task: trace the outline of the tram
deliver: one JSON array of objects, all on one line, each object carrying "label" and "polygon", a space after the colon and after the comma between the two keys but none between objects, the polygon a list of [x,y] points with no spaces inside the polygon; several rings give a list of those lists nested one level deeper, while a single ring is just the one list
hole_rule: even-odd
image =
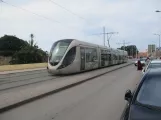
[{"label": "tram", "polygon": [[74,39],[62,39],[64,40],[59,40],[57,41],[52,45],[48,59],[48,63],[47,68],[49,73],[54,74],[68,74],[81,72],[109,66],[121,64],[127,62],[128,58],[128,56],[127,51],[116,49],[110,48],[103,46],[98,45],[85,42]]}]

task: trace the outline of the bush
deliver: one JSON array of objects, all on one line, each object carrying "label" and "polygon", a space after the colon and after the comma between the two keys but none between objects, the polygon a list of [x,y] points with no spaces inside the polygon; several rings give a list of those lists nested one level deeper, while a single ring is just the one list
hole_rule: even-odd
[{"label": "bush", "polygon": [[14,36],[4,35],[4,36],[0,38],[0,56],[12,56],[12,61],[11,59],[10,64],[22,64],[33,63],[37,63],[46,62],[47,60],[47,53],[43,51],[44,50],[38,48],[38,47],[34,42],[33,38],[28,42],[18,38]]},{"label": "bush", "polygon": [[17,51],[18,51],[25,46],[29,44],[25,41],[18,38],[14,36],[10,36],[6,35],[0,38],[0,56],[11,56]]},{"label": "bush", "polygon": [[28,46],[15,53],[12,57],[12,59],[10,63],[13,64],[24,64],[35,63],[39,63],[46,62],[46,60],[47,56],[45,52],[40,49],[39,49],[32,47],[28,47]]}]

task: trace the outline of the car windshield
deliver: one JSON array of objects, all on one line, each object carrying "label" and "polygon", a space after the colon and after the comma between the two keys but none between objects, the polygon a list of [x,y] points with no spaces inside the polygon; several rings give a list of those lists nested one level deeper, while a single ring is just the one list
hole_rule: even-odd
[{"label": "car windshield", "polygon": [[145,58],[141,58],[140,61],[145,61],[147,59]]},{"label": "car windshield", "polygon": [[148,76],[143,83],[140,89],[140,91],[139,91],[136,99],[137,101],[138,102],[142,104],[147,105],[159,107],[161,107],[161,93],[160,95],[161,89],[161,75],[157,76],[159,75],[154,75],[156,76],[152,76],[150,77]]},{"label": "car windshield", "polygon": [[151,68],[161,68],[161,63],[150,63],[148,67],[148,69]]}]

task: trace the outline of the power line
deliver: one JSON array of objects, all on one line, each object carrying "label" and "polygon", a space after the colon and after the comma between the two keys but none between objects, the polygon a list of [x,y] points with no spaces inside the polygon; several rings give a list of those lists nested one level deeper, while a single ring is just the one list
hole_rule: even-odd
[{"label": "power line", "polygon": [[68,12],[80,18],[81,19],[82,19],[89,23],[85,18],[75,13],[70,10],[59,4],[53,0],[49,0],[50,2],[58,6]]},{"label": "power line", "polygon": [[30,13],[34,15],[42,18],[50,21],[54,23],[57,23],[62,24],[62,23],[58,21],[44,16],[30,11],[21,7],[19,7],[15,5],[11,4],[1,0],[1,2],[2,2],[13,7],[20,9],[26,12]]},{"label": "power line", "polygon": [[[109,41],[113,34],[118,34],[118,32],[107,32],[105,31],[105,27],[103,27],[103,33],[95,34],[92,35],[104,35],[103,38],[103,43],[105,47],[105,35],[107,35],[108,48],[109,46],[110,48],[110,42]],[[108,36],[109,35],[111,36]]]},{"label": "power line", "polygon": [[3,0],[0,0],[0,13],[2,11],[2,7],[1,2],[2,4]]}]

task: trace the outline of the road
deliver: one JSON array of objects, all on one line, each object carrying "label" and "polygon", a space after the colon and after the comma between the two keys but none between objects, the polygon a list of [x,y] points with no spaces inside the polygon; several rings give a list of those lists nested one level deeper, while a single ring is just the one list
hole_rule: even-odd
[{"label": "road", "polygon": [[4,113],[0,114],[0,120],[54,120],[107,120],[118,120],[120,117],[124,108],[126,101],[124,101],[124,94],[127,89],[134,89],[139,80],[141,76],[141,72],[136,70],[136,69],[137,68],[132,65],[112,72],[87,82],[56,94],[51,95],[36,101],[32,102],[11,110]]}]

